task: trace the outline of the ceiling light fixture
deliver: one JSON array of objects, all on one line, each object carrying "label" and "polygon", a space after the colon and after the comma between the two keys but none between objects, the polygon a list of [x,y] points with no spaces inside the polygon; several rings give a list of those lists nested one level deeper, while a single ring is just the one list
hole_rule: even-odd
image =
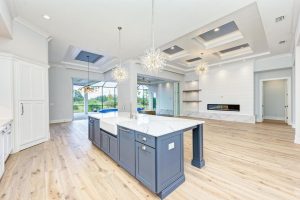
[{"label": "ceiling light fixture", "polygon": [[85,93],[93,93],[97,91],[98,89],[98,87],[94,87],[90,85],[89,74],[89,66],[90,60],[89,62],[90,57],[88,56],[87,55],[88,65],[88,76],[87,83],[84,87],[80,88],[81,91]]},{"label": "ceiling light fixture", "polygon": [[169,49],[174,50],[175,47],[173,46]]},{"label": "ceiling light fixture", "polygon": [[154,0],[152,0],[152,19],[151,28],[152,34],[151,32],[152,40],[152,48],[151,48],[146,51],[146,55],[143,56],[142,59],[143,66],[146,71],[151,72],[157,73],[161,71],[166,65],[166,59],[161,50],[157,48],[157,49],[155,48],[154,26]]},{"label": "ceiling light fixture", "polygon": [[112,75],[113,79],[117,81],[117,82],[121,82],[127,79],[128,75],[128,74],[125,68],[122,67],[121,52],[121,33],[122,27],[118,27],[119,35],[119,63],[112,71]]},{"label": "ceiling light fixture", "polygon": [[43,14],[43,18],[47,20],[50,20],[52,18],[50,16],[45,14],[44,16]]},{"label": "ceiling light fixture", "polygon": [[214,32],[217,32],[221,29],[217,28],[216,28],[215,27]]},{"label": "ceiling light fixture", "polygon": [[202,62],[202,63],[197,66],[196,66],[195,70],[198,75],[200,75],[206,73],[208,70],[208,64],[206,62]]}]

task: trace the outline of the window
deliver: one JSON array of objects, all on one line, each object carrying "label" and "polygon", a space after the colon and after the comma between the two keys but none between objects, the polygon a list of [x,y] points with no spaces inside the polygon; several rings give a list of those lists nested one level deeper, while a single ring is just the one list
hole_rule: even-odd
[{"label": "window", "polygon": [[138,85],[137,90],[137,100],[138,108],[150,109],[148,108],[149,106],[149,88],[145,85]]}]

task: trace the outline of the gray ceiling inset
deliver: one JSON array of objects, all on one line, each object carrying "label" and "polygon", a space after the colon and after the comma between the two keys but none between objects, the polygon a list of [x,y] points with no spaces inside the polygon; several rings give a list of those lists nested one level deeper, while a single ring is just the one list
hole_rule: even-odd
[{"label": "gray ceiling inset", "polygon": [[186,60],[186,62],[190,62],[189,63],[197,61],[203,59],[199,57],[197,57],[190,59]]},{"label": "gray ceiling inset", "polygon": [[[214,29],[208,31],[204,33],[199,35],[203,40],[208,41],[218,38],[233,32],[239,30],[235,22],[233,21],[230,22],[225,24],[219,27],[217,27]],[[220,30],[216,31],[214,31],[218,28]]]},{"label": "gray ceiling inset", "polygon": [[78,55],[76,56],[75,60],[77,60],[87,62],[89,61],[90,63],[94,63],[101,59],[102,57],[103,59],[103,55],[101,55],[85,51],[80,51]]},{"label": "gray ceiling inset", "polygon": [[247,47],[249,47],[249,44],[247,43],[245,44],[244,44],[230,48],[219,51],[219,52],[223,54],[226,53],[233,51],[234,51]]},{"label": "gray ceiling inset", "polygon": [[174,46],[173,46],[167,49],[163,50],[163,52],[168,53],[166,54],[172,55],[184,50],[184,49],[176,45]]}]

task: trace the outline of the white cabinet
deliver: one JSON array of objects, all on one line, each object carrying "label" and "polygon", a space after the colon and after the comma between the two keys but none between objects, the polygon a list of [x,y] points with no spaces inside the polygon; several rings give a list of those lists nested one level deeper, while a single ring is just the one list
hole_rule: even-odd
[{"label": "white cabinet", "polygon": [[49,132],[48,99],[48,68],[41,66],[21,61],[17,61],[14,66],[14,89],[15,115],[15,146],[14,151],[18,151],[32,146],[43,142],[49,139]]},{"label": "white cabinet", "polygon": [[29,147],[36,143],[39,143],[39,141],[45,139],[47,136],[46,121],[45,116],[46,110],[45,112],[46,105],[45,107],[45,102],[41,101],[21,101],[20,104],[20,109],[21,111],[19,120],[19,144],[22,150],[23,149]]},{"label": "white cabinet", "polygon": [[19,100],[45,100],[46,95],[45,94],[45,87],[47,76],[46,78],[47,73],[47,69],[44,68],[36,65],[24,62],[16,62],[15,69],[16,84],[17,88],[16,92],[18,93],[18,96],[17,96]]},{"label": "white cabinet", "polygon": [[6,126],[6,131],[4,135],[4,160],[6,160],[12,151],[12,124],[10,123],[9,122]]},{"label": "white cabinet", "polygon": [[5,161],[4,156],[4,132],[2,129],[0,132],[0,180],[4,172],[4,165]]}]

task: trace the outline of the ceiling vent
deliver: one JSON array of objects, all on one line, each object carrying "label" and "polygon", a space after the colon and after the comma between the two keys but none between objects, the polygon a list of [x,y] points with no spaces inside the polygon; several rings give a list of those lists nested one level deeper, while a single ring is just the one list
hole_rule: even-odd
[{"label": "ceiling vent", "polygon": [[86,62],[95,63],[100,60],[100,59],[104,57],[105,56],[101,55],[85,51],[80,51],[76,57],[75,56],[75,60],[83,61]]},{"label": "ceiling vent", "polygon": [[171,55],[175,54],[184,50],[184,49],[176,45],[173,46],[167,49],[163,50],[164,53]]},{"label": "ceiling vent", "polygon": [[200,38],[207,42],[221,37],[239,30],[235,22],[233,21],[232,21],[220,26],[215,28],[199,35]]},{"label": "ceiling vent", "polygon": [[219,51],[219,52],[223,54],[238,50],[248,47],[249,47],[249,44],[247,43],[245,44],[244,44],[230,48]]},{"label": "ceiling vent", "polygon": [[186,60],[186,62],[190,63],[201,60],[203,58],[197,57],[194,58]]},{"label": "ceiling vent", "polygon": [[275,22],[280,22],[284,20],[285,18],[285,16],[280,16],[276,18],[275,17]]}]

